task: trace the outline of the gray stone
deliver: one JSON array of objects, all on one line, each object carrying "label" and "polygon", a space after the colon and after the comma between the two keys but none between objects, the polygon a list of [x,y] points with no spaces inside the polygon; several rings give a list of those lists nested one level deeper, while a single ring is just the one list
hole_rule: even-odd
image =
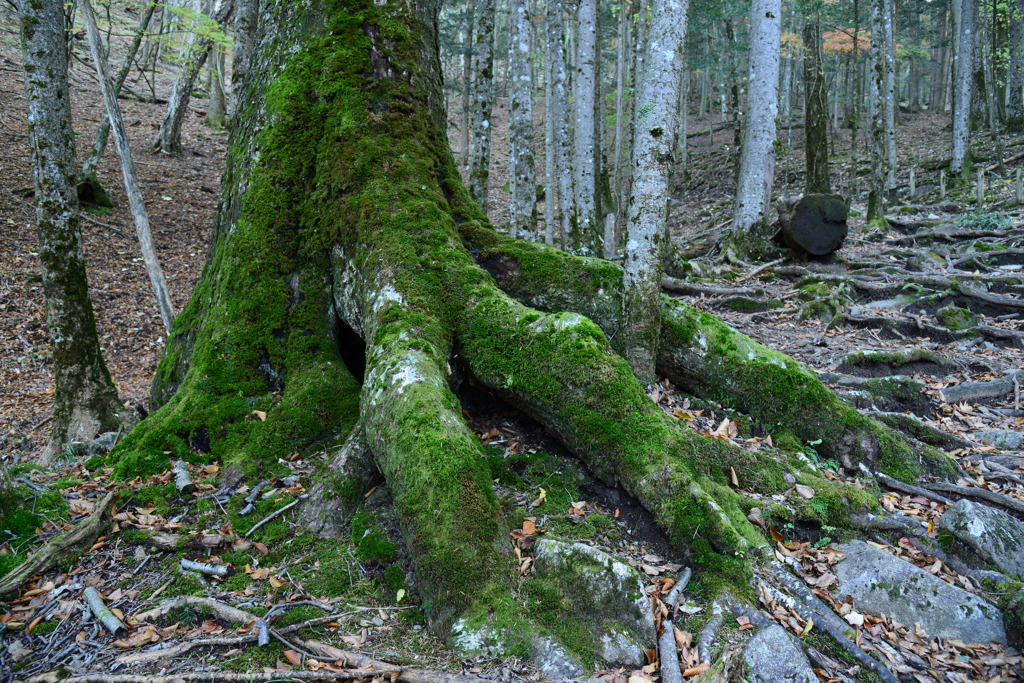
[{"label": "gray stone", "polygon": [[583,674],[583,669],[572,657],[569,652],[550,637],[536,637],[531,642],[530,653],[531,659],[543,675],[544,681],[561,681],[577,678]]},{"label": "gray stone", "polygon": [[1023,441],[1024,443],[1024,433],[1013,430],[989,430],[977,434],[978,438],[983,441],[1002,450],[1013,451],[1019,450]]},{"label": "gray stone", "polygon": [[941,516],[940,527],[947,530],[978,553],[981,557],[992,562],[997,568],[1019,579],[1024,579],[1024,524],[1007,513],[997,509],[963,499],[957,502]]},{"label": "gray stone", "polygon": [[595,652],[609,664],[637,667],[645,663],[644,647],[654,647],[656,636],[654,623],[644,585],[636,571],[608,554],[585,544],[562,542],[544,538],[537,545],[534,568],[537,579],[552,586],[560,598],[564,618],[579,622],[599,639],[595,644]]},{"label": "gray stone", "polygon": [[884,614],[908,626],[919,624],[931,636],[956,638],[968,643],[1007,642],[1002,613],[994,606],[969,592],[951,585],[907,562],[862,541],[854,541],[837,547],[847,555],[834,568],[838,580],[837,595],[853,597],[858,610],[874,614]]},{"label": "gray stone", "polygon": [[753,683],[817,683],[818,680],[796,638],[780,626],[772,625],[758,631],[749,642],[744,653],[748,678]]},{"label": "gray stone", "polygon": [[85,444],[85,451],[88,456],[104,455],[112,449],[123,435],[119,432],[107,432],[90,441]]}]

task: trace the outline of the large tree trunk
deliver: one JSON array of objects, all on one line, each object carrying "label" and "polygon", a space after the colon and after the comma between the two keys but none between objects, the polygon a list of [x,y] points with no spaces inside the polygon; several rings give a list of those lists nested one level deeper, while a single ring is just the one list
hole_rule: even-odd
[{"label": "large tree trunk", "polygon": [[573,147],[570,127],[567,76],[567,64],[562,0],[547,0],[546,11],[548,79],[551,91],[551,103],[546,115],[551,118],[554,149],[554,157],[557,180],[558,205],[560,218],[559,228],[562,245],[566,246],[573,215],[574,191],[573,186]]},{"label": "large tree trunk", "polygon": [[[153,147],[167,154],[182,154],[184,150],[181,144],[181,127],[188,109],[188,104],[197,78],[206,60],[213,45],[213,38],[209,31],[205,31],[192,37],[184,56],[182,69],[177,78]],[[224,25],[232,13],[234,6],[233,0],[217,0],[210,17],[218,24]]]},{"label": "large tree trunk", "polygon": [[1024,0],[1014,0],[1009,6],[1009,64],[1007,74],[1007,82],[1006,125],[1012,130],[1020,130],[1024,125]]},{"label": "large tree trunk", "polygon": [[[362,474],[345,464],[368,449],[394,501],[413,565],[416,593],[439,632],[502,629],[500,638],[517,650],[542,628],[512,595],[512,562],[490,473],[453,390],[467,375],[543,423],[606,484],[621,486],[645,505],[679,550],[689,553],[695,568],[746,593],[754,550],[768,543],[744,516],[750,502],[727,486],[730,466],[766,493],[782,493],[788,468],[835,498],[821,497],[827,514],[841,516],[853,501],[871,501],[870,496],[814,477],[800,462],[781,453],[752,453],[698,435],[655,405],[607,339],[622,323],[624,270],[608,261],[575,257],[546,246],[497,235],[465,190],[447,142],[438,53],[437,0],[310,2],[271,1],[261,16],[251,66],[234,120],[213,253],[191,301],[176,321],[153,388],[155,411],[109,455],[118,477],[159,470],[168,456],[197,444],[254,474],[274,467],[280,454],[342,445],[318,496],[342,496]],[[803,440],[822,439],[818,451],[851,466],[861,461],[912,478],[921,468],[916,454],[897,438],[844,405],[804,367],[736,333],[715,318],[660,297],[661,338],[652,342],[660,371],[676,383],[742,410],[780,435],[785,429]],[[253,410],[265,411],[267,420],[250,419]]]},{"label": "large tree trunk", "polygon": [[867,221],[873,225],[884,225],[886,192],[885,191],[887,159],[886,155],[885,120],[885,101],[883,96],[885,85],[884,28],[883,24],[884,4],[883,0],[871,0],[871,11],[870,76],[868,80],[868,98],[870,125],[868,143],[871,161],[870,189],[867,213]]},{"label": "large tree trunk", "polygon": [[778,92],[781,28],[781,0],[754,0],[751,6],[750,50],[746,121],[737,183],[732,230],[746,232],[755,231],[766,224],[768,207],[774,180],[775,160],[776,119],[778,112]]},{"label": "large tree trunk", "polygon": [[54,413],[49,440],[40,457],[46,463],[68,443],[89,441],[102,432],[116,430],[130,424],[130,412],[120,402],[100,350],[92,304],[90,300],[80,230],[76,184],[78,173],[67,76],[68,53],[65,38],[65,20],[63,3],[24,0],[19,4],[30,139],[32,150],[40,258],[51,342],[54,380]]},{"label": "large tree trunk", "polygon": [[527,0],[511,0],[509,4],[509,79],[509,168],[511,197],[509,211],[511,237],[536,241],[536,186],[534,152],[532,57],[531,48],[531,24]]},{"label": "large tree trunk", "polygon": [[598,119],[599,67],[598,0],[580,0],[578,8],[578,31],[576,69],[573,84],[575,99],[574,155],[573,162],[574,186],[574,209],[567,242],[565,248],[576,254],[599,257],[604,255],[603,236],[603,226],[599,220],[598,193],[599,174]]},{"label": "large tree trunk", "polygon": [[950,175],[958,176],[963,174],[965,163],[969,162],[969,142],[973,63],[975,32],[975,0],[953,0],[954,31],[955,49],[953,60],[952,153],[951,151]]},{"label": "large tree trunk", "polygon": [[831,194],[829,159],[828,106],[822,60],[821,25],[817,19],[808,18],[803,31],[804,45],[805,127],[806,182],[805,191],[809,194]]},{"label": "large tree trunk", "polygon": [[494,98],[493,89],[493,67],[495,0],[478,0],[474,13],[473,48],[473,65],[472,124],[471,154],[469,174],[469,188],[471,195],[486,216],[488,210],[488,186],[489,180],[491,121]]}]

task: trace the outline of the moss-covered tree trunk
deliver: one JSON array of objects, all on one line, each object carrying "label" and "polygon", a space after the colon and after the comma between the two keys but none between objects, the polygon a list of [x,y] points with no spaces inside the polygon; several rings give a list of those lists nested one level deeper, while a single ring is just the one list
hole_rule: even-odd
[{"label": "moss-covered tree trunk", "polygon": [[[816,478],[796,460],[782,453],[754,454],[700,436],[655,406],[608,340],[621,323],[623,269],[609,262],[567,255],[546,245],[502,238],[491,228],[462,185],[445,136],[437,28],[438,1],[315,0],[302,4],[273,0],[260,9],[247,76],[239,96],[212,256],[191,301],[177,319],[152,392],[157,409],[111,455],[121,476],[161,469],[169,457],[192,457],[199,449],[263,478],[281,455],[335,444],[338,448],[302,517],[329,534],[347,498],[361,499],[369,454],[394,499],[416,579],[416,590],[437,630],[479,628],[524,617],[508,591],[514,571],[499,508],[477,437],[468,428],[450,384],[466,374],[547,425],[601,479],[636,495],[696,566],[744,587],[754,552],[766,542],[743,514],[753,504],[727,486],[731,466],[761,491],[781,492],[789,469],[816,486],[829,515],[836,519],[871,497]],[[822,439],[821,451],[913,478],[919,457],[889,433],[840,403],[807,369],[674,300],[662,299],[658,369],[674,381],[747,411],[770,430],[803,440]],[[525,623],[513,630],[520,637],[541,628]]]},{"label": "moss-covered tree trunk", "polygon": [[104,431],[119,429],[129,421],[131,412],[122,406],[101,353],[88,286],[81,238],[76,190],[77,166],[67,75],[68,52],[64,34],[64,5],[58,2],[19,2],[30,139],[32,148],[39,247],[55,384],[53,421],[49,440],[40,457],[45,463],[68,443],[88,441]]}]

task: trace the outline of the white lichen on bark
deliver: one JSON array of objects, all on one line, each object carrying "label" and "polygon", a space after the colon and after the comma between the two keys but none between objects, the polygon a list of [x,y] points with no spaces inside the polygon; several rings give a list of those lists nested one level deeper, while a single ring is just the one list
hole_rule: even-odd
[{"label": "white lichen on bark", "polygon": [[597,76],[599,65],[598,16],[597,0],[581,0],[578,5],[577,20],[577,52],[574,83],[575,123],[573,170],[574,178],[574,209],[566,249],[575,254],[600,257],[604,252],[602,241],[603,225],[599,219],[597,198],[598,166],[598,143],[596,117],[598,102],[598,81]]},{"label": "white lichen on bark", "polygon": [[509,4],[509,168],[511,197],[509,209],[510,233],[512,237],[536,241],[536,186],[534,153],[532,64],[531,55],[531,25],[527,0],[511,0]]},{"label": "white lichen on bark", "polygon": [[953,60],[953,84],[952,143],[950,170],[951,175],[960,175],[963,171],[969,152],[970,119],[975,25],[975,0],[953,0],[952,5],[953,9],[955,50]]},{"label": "white lichen on bark", "polygon": [[555,174],[557,178],[558,204],[560,215],[560,236],[564,247],[570,231],[574,201],[573,170],[573,144],[569,125],[565,36],[561,0],[548,0],[546,7],[548,79],[550,83],[550,105],[547,115],[551,121],[552,129]]},{"label": "white lichen on bark", "polygon": [[493,91],[493,64],[495,0],[478,0],[474,14],[472,67],[473,81],[471,100],[471,134],[469,188],[470,194],[485,214],[488,210],[488,188],[490,157],[491,122],[494,98]]}]

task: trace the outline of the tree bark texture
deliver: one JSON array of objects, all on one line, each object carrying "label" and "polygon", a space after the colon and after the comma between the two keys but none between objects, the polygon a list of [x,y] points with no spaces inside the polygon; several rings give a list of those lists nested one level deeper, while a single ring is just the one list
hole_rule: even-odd
[{"label": "tree bark texture", "polygon": [[225,56],[223,50],[217,49],[212,56],[210,68],[212,73],[210,98],[207,113],[204,119],[206,124],[216,129],[223,129],[227,123],[227,109],[226,94],[224,84],[224,72]]},{"label": "tree bark texture", "polygon": [[808,19],[803,30],[804,50],[805,122],[806,142],[805,146],[806,164],[806,176],[805,191],[810,194],[831,194],[830,183],[828,117],[827,95],[821,53],[821,25],[815,20]]},{"label": "tree bark texture", "polygon": [[23,0],[19,5],[30,140],[32,151],[40,259],[52,353],[54,381],[54,415],[48,443],[40,458],[47,463],[66,443],[89,441],[102,432],[119,429],[127,425],[130,412],[121,405],[100,349],[92,303],[90,299],[81,238],[76,187],[78,173],[67,77],[68,51],[64,28],[65,19],[63,2]]},{"label": "tree bark texture", "polygon": [[653,382],[657,343],[660,331],[659,307],[661,292],[662,261],[670,191],[670,183],[677,125],[688,0],[654,0],[651,7],[652,17],[646,52],[633,141],[635,165],[633,169],[627,225],[623,285],[625,289],[622,329],[618,336],[623,355],[639,379],[644,382]]},{"label": "tree bark texture", "polygon": [[[191,97],[195,81],[207,59],[213,43],[212,37],[206,34],[194,36],[190,41],[183,59],[182,69],[177,78],[153,147],[167,154],[183,154],[184,150],[181,143],[181,127],[188,109],[188,102]],[[227,22],[234,8],[234,0],[216,0],[210,19],[223,26]]]},{"label": "tree bark texture", "polygon": [[555,169],[557,181],[560,238],[564,247],[567,243],[573,216],[574,197],[573,146],[569,117],[569,97],[567,79],[568,75],[562,0],[548,0],[546,6],[547,52],[548,75],[551,91],[551,103],[547,115],[552,121]]},{"label": "tree bark texture", "polygon": [[509,145],[510,205],[509,209],[510,233],[512,237],[533,241],[537,240],[536,221],[536,185],[534,151],[532,56],[531,49],[531,23],[528,7],[528,0],[510,0],[509,5]]},{"label": "tree bark texture", "polygon": [[975,0],[952,0],[954,23],[955,50],[953,60],[953,88],[952,143],[950,170],[950,175],[959,176],[963,174],[965,165],[969,160],[969,142],[974,48],[975,36]]},{"label": "tree bark texture", "polygon": [[867,215],[869,223],[876,224],[884,220],[886,194],[885,189],[887,160],[885,142],[885,104],[883,96],[885,85],[884,27],[883,22],[884,4],[883,0],[871,0],[870,76],[868,80],[868,98],[870,123],[868,144],[870,152],[871,162],[870,188]]},{"label": "tree bark texture", "polygon": [[1020,130],[1024,125],[1024,0],[1013,0],[1009,5],[1009,62],[1006,80],[1007,93],[1006,114],[1006,125],[1013,130]]},{"label": "tree bark texture", "polygon": [[471,195],[486,216],[488,210],[488,190],[490,159],[491,120],[494,100],[493,83],[493,67],[495,0],[478,0],[474,11],[473,58],[472,131],[469,188]]},{"label": "tree bark texture", "polygon": [[883,0],[882,13],[882,22],[884,34],[884,61],[885,65],[884,98],[885,149],[886,161],[886,198],[888,202],[895,202],[897,161],[896,142],[896,111],[898,103],[896,89],[896,73],[893,4],[893,0]]},{"label": "tree bark texture", "polygon": [[248,67],[255,37],[254,33],[257,25],[257,19],[259,8],[259,0],[237,0],[233,26],[233,37],[234,41],[232,67],[232,74],[230,111],[234,113],[238,93]]},{"label": "tree bark texture", "polygon": [[765,225],[774,180],[775,158],[776,120],[778,113],[778,98],[781,28],[781,0],[754,0],[751,5],[750,22],[750,50],[746,116],[734,207],[733,230],[750,231]]},{"label": "tree bark texture", "polygon": [[[395,505],[428,621],[442,636],[500,629],[500,638],[517,652],[528,652],[530,638],[547,632],[532,606],[515,600],[515,565],[479,438],[468,429],[455,390],[468,378],[543,423],[606,484],[621,486],[645,505],[674,544],[690,553],[695,566],[739,587],[749,580],[753,550],[768,543],[746,518],[741,495],[727,486],[730,466],[771,494],[786,490],[784,472],[794,468],[819,491],[840,491],[828,513],[842,514],[853,502],[876,505],[866,493],[815,477],[801,462],[782,453],[758,454],[701,436],[656,406],[607,338],[623,327],[623,269],[605,260],[575,257],[540,243],[509,239],[494,231],[462,184],[446,135],[437,29],[438,1],[311,0],[307,3],[272,0],[261,13],[253,54],[234,119],[212,257],[189,303],[176,320],[152,390],[155,411],[108,455],[118,477],[159,470],[172,454],[202,443],[211,456],[255,472],[274,465],[282,454],[332,448],[320,496],[360,499],[366,451],[383,477]],[[656,304],[662,331],[654,346],[659,369],[674,382],[721,402],[748,408],[753,419],[806,440],[823,439],[818,451],[845,464],[861,462],[915,476],[923,456],[839,401],[804,367],[749,340],[710,316],[659,295]],[[670,150],[668,134],[650,136]],[[661,51],[671,65],[677,49]],[[340,505],[321,509],[343,516]]]},{"label": "tree bark texture", "polygon": [[574,211],[565,248],[572,253],[587,256],[602,257],[604,252],[602,241],[604,227],[598,216],[598,182],[599,156],[597,120],[599,86],[598,75],[599,65],[598,0],[579,0],[577,19],[577,54],[573,84],[575,108],[574,147],[573,167],[574,181]]}]

